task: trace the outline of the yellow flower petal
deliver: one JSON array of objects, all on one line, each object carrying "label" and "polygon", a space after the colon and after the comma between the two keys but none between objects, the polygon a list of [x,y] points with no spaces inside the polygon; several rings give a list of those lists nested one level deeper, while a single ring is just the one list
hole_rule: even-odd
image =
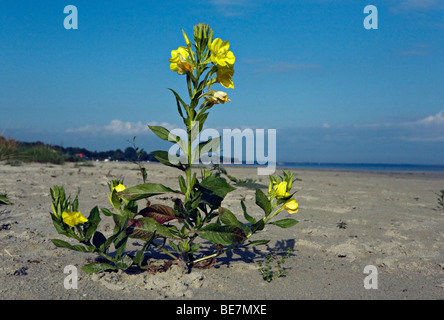
[{"label": "yellow flower petal", "polygon": [[223,41],[219,38],[215,38],[217,39],[214,39],[210,46],[210,50],[213,52],[215,52],[219,51],[220,45],[222,42]]},{"label": "yellow flower petal", "polygon": [[216,73],[217,74],[216,81],[226,88],[229,88],[234,89],[234,85],[232,79],[232,78],[234,74],[234,70],[232,66],[227,66],[229,67],[218,67]]},{"label": "yellow flower petal", "polygon": [[120,184],[112,188],[112,190],[116,190],[116,192],[121,192],[125,190],[126,188],[124,185]]},{"label": "yellow flower petal", "polygon": [[290,195],[287,191],[287,183],[288,182],[284,181],[277,184],[274,186],[274,190],[276,193],[276,197],[279,199],[289,197]]},{"label": "yellow flower petal", "polygon": [[176,72],[179,74],[184,74],[193,70],[194,69],[194,65],[190,63],[189,63],[188,59],[189,57],[189,53],[188,48],[180,46],[177,50],[172,50],[171,53],[171,57],[168,61],[170,62],[170,68],[171,70]]},{"label": "yellow flower petal", "polygon": [[210,51],[212,52],[211,57],[211,61],[215,64],[221,66],[232,66],[235,62],[235,57],[233,53],[234,52],[229,51],[229,49],[230,45],[228,41],[223,41],[219,38],[216,38],[212,43],[210,46]]},{"label": "yellow flower petal", "polygon": [[76,226],[76,225],[84,223],[88,221],[80,212],[63,212],[62,215],[62,219],[64,223],[72,227]]},{"label": "yellow flower petal", "polygon": [[284,208],[291,214],[297,213],[298,211],[298,204],[295,199],[291,199],[284,204]]}]

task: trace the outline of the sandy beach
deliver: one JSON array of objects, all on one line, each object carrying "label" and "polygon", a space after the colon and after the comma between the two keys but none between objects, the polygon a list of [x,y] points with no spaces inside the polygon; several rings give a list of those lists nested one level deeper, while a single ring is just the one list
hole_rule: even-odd
[{"label": "sandy beach", "polygon": [[[183,299],[204,300],[240,299],[244,300],[343,299],[444,299],[444,210],[438,208],[436,192],[444,188],[444,173],[422,172],[368,172],[294,169],[296,198],[299,203],[299,212],[292,216],[300,222],[291,228],[285,229],[270,225],[254,239],[271,239],[269,245],[235,251],[228,256],[221,256],[212,268],[195,270],[185,275],[179,267],[174,266],[166,272],[154,274],[145,273],[129,274],[121,271],[90,275],[83,272],[80,267],[96,256],[55,247],[50,238],[66,239],[56,233],[50,217],[50,188],[56,185],[64,186],[67,192],[74,197],[80,187],[80,210],[87,215],[94,206],[110,208],[108,182],[112,179],[123,178],[126,186],[142,183],[142,178],[135,164],[95,162],[90,166],[35,164],[12,166],[0,163],[0,194],[6,193],[12,204],[0,206],[0,299],[52,299],[73,300],[104,299]],[[262,279],[259,264],[267,254],[279,254],[289,247],[294,251],[285,262],[286,276],[267,282]],[[254,204],[254,187],[240,186],[226,197],[223,204],[242,218],[240,200],[244,199],[252,215],[261,210]],[[147,164],[148,179],[177,189],[177,170],[158,164]],[[268,176],[257,176],[255,168],[227,167],[228,174],[240,178],[250,178],[265,191],[268,185]],[[64,281],[67,276],[63,269],[69,265],[79,267],[78,289],[65,289]],[[364,270],[369,265],[377,269],[377,289],[366,289],[363,282],[368,275]],[[111,234],[113,221],[104,219],[99,227],[102,232]],[[164,196],[154,196],[153,202],[171,204],[171,200]],[[285,212],[281,212],[281,217],[290,216]],[[135,247],[139,244],[130,242]]]}]

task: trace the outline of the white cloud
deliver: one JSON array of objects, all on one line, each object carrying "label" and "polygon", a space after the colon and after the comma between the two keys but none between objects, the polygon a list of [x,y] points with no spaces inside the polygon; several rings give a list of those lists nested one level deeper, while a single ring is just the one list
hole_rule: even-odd
[{"label": "white cloud", "polygon": [[444,125],[444,118],[443,111],[440,111],[440,112],[434,115],[429,116],[423,119],[416,122],[416,123],[420,124],[429,125],[440,125],[438,126]]},{"label": "white cloud", "polygon": [[415,127],[417,128],[427,126],[444,126],[444,111],[440,111],[434,115],[431,115],[419,120],[403,122],[395,123],[389,123],[391,122],[383,123],[366,124],[358,125],[354,125],[353,128],[374,128],[383,127],[387,128],[404,127],[411,127],[409,128]]},{"label": "white cloud", "polygon": [[354,133],[352,134],[360,137],[373,135],[375,137],[394,140],[412,141],[419,142],[439,142],[444,141],[444,110],[437,113],[418,120],[395,123],[381,123],[357,125],[352,126],[353,131],[346,128],[339,128],[343,131],[349,131]]},{"label": "white cloud", "polygon": [[124,122],[120,120],[112,120],[110,124],[103,127],[104,130],[111,133],[118,134],[139,134],[148,131],[148,127],[140,122]]},{"label": "white cloud", "polygon": [[176,128],[176,126],[165,122],[159,123],[155,121],[149,122],[145,124],[139,121],[137,122],[127,122],[120,120],[114,119],[109,124],[101,126],[88,125],[78,128],[69,128],[65,131],[68,133],[82,133],[98,135],[100,134],[105,135],[126,135],[147,134],[152,132],[148,127],[148,125],[155,126],[162,126],[170,130]]}]

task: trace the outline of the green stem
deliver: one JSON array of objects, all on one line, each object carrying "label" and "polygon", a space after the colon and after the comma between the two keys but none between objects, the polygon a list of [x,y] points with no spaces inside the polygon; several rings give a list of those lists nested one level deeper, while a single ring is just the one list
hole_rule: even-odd
[{"label": "green stem", "polygon": [[108,260],[109,261],[115,262],[117,260],[113,258],[102,252],[98,252],[99,255],[104,258]]},{"label": "green stem", "polygon": [[214,258],[224,253],[237,247],[241,245],[242,244],[236,243],[219,252],[206,256],[203,257],[192,261],[193,263],[197,263],[208,259]]},{"label": "green stem", "polygon": [[158,249],[159,249],[169,256],[173,258],[174,260],[178,260],[178,258],[172,254],[162,247],[160,246],[155,247]]},{"label": "green stem", "polygon": [[191,186],[191,170],[192,166],[191,162],[192,153],[191,155],[192,149],[191,151],[192,146],[191,135],[191,127],[188,134],[188,147],[187,160],[188,164],[186,170],[186,189],[185,200],[186,204],[189,200],[190,202]]},{"label": "green stem", "polygon": [[264,219],[264,223],[266,224],[267,223],[280,212],[284,210],[285,209],[284,206],[281,207],[277,210],[270,216],[262,218]]},{"label": "green stem", "polygon": [[219,252],[208,256],[207,256],[194,260],[193,263],[197,263],[208,259],[214,258],[218,256],[224,252]]}]

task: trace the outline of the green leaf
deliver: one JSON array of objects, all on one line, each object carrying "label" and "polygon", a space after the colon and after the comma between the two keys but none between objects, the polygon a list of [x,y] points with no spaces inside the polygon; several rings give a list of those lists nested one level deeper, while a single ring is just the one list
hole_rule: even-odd
[{"label": "green leaf", "polygon": [[194,243],[188,251],[188,253],[192,254],[193,253],[199,250],[200,246],[200,243],[195,243],[195,245]]},{"label": "green leaf", "polygon": [[193,151],[192,157],[192,161],[196,160],[197,159],[201,159],[202,156],[210,152],[214,153],[219,150],[220,150],[220,137],[216,137],[200,143],[199,144]]},{"label": "green leaf", "polygon": [[269,240],[254,240],[256,241],[252,241],[246,244],[246,246],[257,245],[264,245],[269,243],[271,241]]},{"label": "green leaf", "polygon": [[71,249],[72,247],[73,246],[69,243],[65,241],[58,239],[50,239],[56,247],[61,247]]},{"label": "green leaf", "polygon": [[186,186],[186,182],[183,176],[181,174],[178,178],[179,182],[179,185],[181,190],[184,195],[186,192],[187,187]]},{"label": "green leaf", "polygon": [[211,223],[196,232],[204,239],[216,244],[226,245],[230,245],[236,242],[243,242],[246,238],[245,232],[240,228],[231,226],[223,226],[217,223]]},{"label": "green leaf", "polygon": [[142,239],[143,240],[147,240],[152,237],[152,235],[155,231],[158,236],[169,238],[176,239],[178,238],[170,231],[169,227],[163,225],[159,223],[154,219],[150,217],[146,217],[138,219],[130,219],[129,226],[127,230],[127,234],[132,238]]},{"label": "green leaf", "polygon": [[90,274],[98,273],[109,270],[115,270],[119,269],[117,267],[107,263],[89,263],[91,264],[87,264],[82,267],[82,270],[87,273]]},{"label": "green leaf", "polygon": [[114,231],[113,235],[110,236],[103,245],[102,244],[101,250],[106,251],[115,240],[119,238],[120,239],[124,238],[126,235],[126,229],[128,225],[128,220],[129,220],[127,216],[121,216],[114,214],[113,217],[115,224]]},{"label": "green leaf", "polygon": [[121,203],[119,198],[117,194],[117,192],[114,188],[111,193],[109,197],[109,199],[114,209],[117,210],[121,208]]},{"label": "green leaf", "polygon": [[101,210],[104,215],[107,216],[112,216],[113,214],[109,209],[103,208]]},{"label": "green leaf", "polygon": [[241,227],[241,223],[240,222],[231,211],[226,208],[221,207],[220,209],[219,207],[219,217],[222,223],[229,226]]},{"label": "green leaf", "polygon": [[130,256],[126,255],[125,255],[116,261],[115,262],[116,267],[117,267],[120,269],[126,270],[127,269],[133,264],[133,260]]},{"label": "green leaf", "polygon": [[260,231],[264,229],[265,225],[265,224],[263,219],[261,219],[255,223],[251,225],[251,232],[254,233],[257,231]]},{"label": "green leaf", "polygon": [[219,208],[219,217],[222,223],[226,225],[234,227],[241,228],[244,232],[246,235],[249,231],[249,229],[245,224],[240,222],[233,213],[229,210],[223,207]]},{"label": "green leaf", "polygon": [[218,177],[214,175],[206,176],[200,183],[199,181],[199,186],[204,189],[202,196],[202,201],[206,202],[210,207],[215,208],[219,207],[222,201],[229,192],[230,192],[236,189],[228,183],[224,178]]},{"label": "green leaf", "polygon": [[187,113],[188,113],[189,106],[187,105],[179,95],[179,94],[172,89],[169,88],[170,92],[171,90],[175,96],[179,113],[180,114],[182,118],[184,118],[180,105],[184,108]]},{"label": "green leaf", "polygon": [[107,239],[106,238],[101,232],[97,231],[98,232],[95,232],[93,237],[92,240],[93,245],[98,249],[102,251],[103,248],[101,248],[106,242]]},{"label": "green leaf", "polygon": [[298,223],[298,221],[294,219],[289,218],[285,219],[279,220],[270,223],[273,224],[282,228],[288,228],[293,226]]},{"label": "green leaf", "polygon": [[171,192],[175,193],[179,193],[179,191],[174,190],[161,184],[155,183],[145,183],[128,188],[117,194],[119,195],[127,200],[132,200],[134,201],[165,193],[169,193]]},{"label": "green leaf", "polygon": [[185,167],[179,162],[178,164],[174,164],[169,161],[169,153],[166,151],[162,151],[158,150],[160,151],[152,151],[151,154],[153,154],[156,159],[161,163],[167,166],[174,167],[179,169],[183,171],[185,171]]},{"label": "green leaf", "polygon": [[157,136],[163,140],[178,144],[178,145],[182,150],[182,151],[186,153],[187,151],[186,145],[185,143],[180,137],[173,134],[167,129],[161,126],[152,126],[148,125],[148,126]]},{"label": "green leaf", "polygon": [[181,138],[173,134],[171,134],[169,130],[161,126],[154,126],[148,125],[148,126],[151,130],[154,133],[160,138],[163,140],[175,143],[177,143],[179,140]]},{"label": "green leaf", "polygon": [[127,233],[122,231],[121,233],[120,231],[113,241],[114,246],[116,250],[116,257],[117,257],[121,256],[125,249],[127,244],[128,238],[128,237]]},{"label": "green leaf", "polygon": [[176,244],[171,241],[169,241],[169,244],[172,249],[178,253],[180,253],[180,250]]},{"label": "green leaf", "polygon": [[129,201],[125,203],[124,207],[123,212],[131,217],[134,217],[138,212],[138,205],[136,201]]},{"label": "green leaf", "polygon": [[88,220],[84,225],[85,240],[89,240],[92,236],[96,230],[98,226],[101,221],[100,214],[97,206],[90,211],[90,216],[89,214]]},{"label": "green leaf", "polygon": [[178,218],[175,214],[173,208],[170,207],[165,205],[159,204],[153,204],[148,207],[146,207],[138,213],[144,217],[150,217],[155,219],[158,223],[163,224],[168,221],[173,220]]},{"label": "green leaf", "polygon": [[65,241],[58,239],[51,239],[51,240],[56,247],[60,247],[70,249],[75,251],[84,252],[88,252],[88,251],[84,246],[80,245],[72,245],[69,243]]},{"label": "green leaf", "polygon": [[243,211],[244,217],[246,220],[252,224],[255,224],[256,223],[256,219],[249,215],[247,212],[245,204],[243,200],[241,200],[241,206]]},{"label": "green leaf", "polygon": [[267,216],[271,213],[272,209],[271,203],[270,202],[268,198],[261,189],[256,189],[256,204],[261,208],[262,208],[266,215]]},{"label": "green leaf", "polygon": [[143,262],[145,253],[148,248],[152,242],[152,241],[155,237],[155,233],[153,233],[153,235],[145,243],[142,249],[138,251],[133,259],[134,263],[136,263],[140,268]]},{"label": "green leaf", "polygon": [[72,212],[76,212],[78,211],[79,199],[78,201],[78,196],[77,194],[71,206],[71,210]]},{"label": "green leaf", "polygon": [[[195,121],[199,123],[198,133],[200,133],[202,130],[205,122],[209,114],[209,112],[200,112],[196,118]],[[195,138],[197,137],[192,137]]]},{"label": "green leaf", "polygon": [[6,195],[0,195],[0,203],[3,204],[9,205],[10,203],[10,202]]},{"label": "green leaf", "polygon": [[72,237],[72,235],[66,229],[66,227],[61,220],[61,218],[52,214],[51,215],[51,219],[52,217],[53,224],[56,230],[59,234],[64,235],[68,237]]}]

